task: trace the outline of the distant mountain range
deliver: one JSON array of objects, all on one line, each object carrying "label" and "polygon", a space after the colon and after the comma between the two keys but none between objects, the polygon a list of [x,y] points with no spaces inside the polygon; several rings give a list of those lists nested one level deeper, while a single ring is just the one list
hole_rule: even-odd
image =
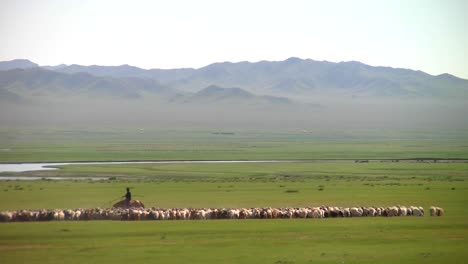
[{"label": "distant mountain range", "polygon": [[210,103],[216,102],[233,103],[244,102],[276,104],[287,104],[292,102],[286,97],[312,97],[317,96],[352,97],[417,98],[468,98],[468,81],[449,74],[435,76],[419,71],[386,67],[374,67],[355,61],[335,63],[308,59],[290,58],[283,61],[262,61],[254,63],[246,62],[232,63],[228,62],[216,63],[197,69],[153,69],[147,70],[128,65],[114,66],[90,66],[72,65],[40,66],[28,60],[17,60],[0,62],[0,100],[19,101],[23,98],[49,94],[60,95],[106,96],[133,99],[143,97],[148,94],[158,96],[169,102]]}]

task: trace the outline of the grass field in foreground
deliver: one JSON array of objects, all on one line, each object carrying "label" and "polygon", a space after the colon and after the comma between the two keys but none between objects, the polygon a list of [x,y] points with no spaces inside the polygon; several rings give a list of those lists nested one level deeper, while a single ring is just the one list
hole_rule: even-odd
[{"label": "grass field in foreground", "polygon": [[309,220],[245,220],[141,222],[112,222],[108,221],[28,223],[12,223],[0,225],[0,254],[5,263],[462,263],[466,260],[467,234],[467,225],[465,220],[446,217],[433,218],[425,217],[419,218],[407,217],[403,218],[356,218]]}]

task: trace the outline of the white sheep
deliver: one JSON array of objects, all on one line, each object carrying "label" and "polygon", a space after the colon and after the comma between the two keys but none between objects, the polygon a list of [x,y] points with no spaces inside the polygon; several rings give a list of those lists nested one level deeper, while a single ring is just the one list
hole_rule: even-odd
[{"label": "white sheep", "polygon": [[362,216],[363,211],[362,210],[361,208],[353,207],[351,208],[350,209],[350,216],[353,217],[358,217]]},{"label": "white sheep", "polygon": [[429,212],[430,212],[430,216],[435,216],[436,214],[436,207],[432,206],[431,205]]},{"label": "white sheep", "polygon": [[424,211],[420,209],[422,208],[419,207],[411,206],[411,209],[413,213],[413,216],[424,216]]}]

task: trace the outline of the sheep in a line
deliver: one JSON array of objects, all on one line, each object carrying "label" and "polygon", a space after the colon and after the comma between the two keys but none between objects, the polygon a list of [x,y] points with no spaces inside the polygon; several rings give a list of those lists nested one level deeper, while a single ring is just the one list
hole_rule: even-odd
[{"label": "sheep in a line", "polygon": [[431,206],[430,209],[430,216],[442,216],[444,213],[444,209],[439,207]]},{"label": "sheep in a line", "polygon": [[[330,206],[310,207],[293,207],[273,208],[269,207],[261,208],[109,208],[101,209],[103,208],[53,209],[27,210],[7,211],[0,211],[0,222],[55,221],[75,221],[98,220],[117,220],[132,221],[155,220],[199,220],[222,219],[281,219],[304,218],[316,219],[325,218],[352,217],[392,217],[415,216],[424,216],[424,207],[410,206],[399,206],[379,207],[334,207]],[[431,216],[441,216],[445,213],[443,208],[431,206],[429,210]]]}]

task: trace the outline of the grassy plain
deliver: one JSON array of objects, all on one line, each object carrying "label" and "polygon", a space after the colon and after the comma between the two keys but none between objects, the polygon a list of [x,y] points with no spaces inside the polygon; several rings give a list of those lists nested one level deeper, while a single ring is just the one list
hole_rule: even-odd
[{"label": "grassy plain", "polygon": [[[450,206],[464,202],[463,195],[466,191],[468,176],[468,163],[404,163],[376,162],[364,163],[342,162],[317,162],[319,163],[223,164],[170,164],[163,165],[149,164],[127,165],[74,165],[64,166],[63,170],[20,173],[14,175],[75,177],[100,176],[113,180],[91,181],[72,181],[0,182],[0,201],[0,209],[36,208],[89,207],[104,206],[106,202],[123,194],[126,186],[132,187],[135,197],[145,201],[148,206],[173,207],[204,207],[208,206],[229,207],[322,205],[322,204],[345,205],[376,205],[413,204]],[[451,200],[443,202],[446,198]]]},{"label": "grassy plain", "polygon": [[16,223],[1,225],[0,252],[2,259],[10,263],[396,263],[463,263],[466,258],[466,222],[448,217],[436,218],[384,218],[372,219],[368,218],[354,219],[293,220],[209,221],[161,222],[62,222],[50,223]]},{"label": "grassy plain", "polygon": [[[234,207],[332,205],[340,206],[359,205],[366,206],[405,205],[440,206],[445,208],[447,214],[442,217],[369,218],[272,220],[111,222],[113,221],[21,223],[0,224],[0,258],[10,263],[278,263],[464,263],[468,257],[468,209],[468,163],[317,162],[312,163],[233,164],[109,165],[71,165],[57,171],[9,173],[3,175],[81,177],[105,177],[105,180],[25,181],[0,181],[0,209],[106,207],[124,193],[125,187],[130,186],[135,198],[143,200],[147,206],[166,207]],[[463,138],[414,137],[406,135],[372,138],[354,137],[343,139],[317,137],[313,133],[255,134],[216,135],[199,131],[189,138],[179,134],[156,134],[140,139],[105,132],[86,136],[81,133],[70,135],[51,131],[49,135],[29,133],[22,136],[9,133],[13,141],[1,141],[0,161],[183,159],[279,159],[347,158],[467,157],[468,145]]]},{"label": "grassy plain", "polygon": [[168,207],[226,207],[332,205],[421,205],[426,207],[436,205],[444,207],[447,213],[444,217],[368,218],[305,220],[260,220],[157,222],[80,222],[12,223],[0,225],[0,255],[14,263],[62,263],[104,262],[123,263],[146,263],[151,261],[173,263],[253,263],[344,263],[460,263],[467,257],[468,213],[465,206],[468,202],[468,163],[359,163],[328,162],[322,163],[229,164],[133,165],[65,166],[62,171],[27,173],[28,175],[97,176],[116,177],[112,180],[92,181],[53,181],[45,180],[29,182],[9,181],[0,183],[0,209],[44,208],[107,207],[111,199],[122,195],[125,187],[132,186],[134,195],[149,206]]},{"label": "grassy plain", "polygon": [[372,131],[324,131],[318,130],[273,132],[235,131],[230,134],[220,134],[215,131],[193,131],[147,130],[141,131],[116,128],[112,130],[81,129],[77,130],[42,129],[0,129],[0,162],[47,161],[143,160],[238,160],[283,159],[346,158],[355,159],[364,158],[406,158],[425,157],[446,158],[468,158],[468,131],[431,133],[424,131],[394,132],[382,130]]}]

